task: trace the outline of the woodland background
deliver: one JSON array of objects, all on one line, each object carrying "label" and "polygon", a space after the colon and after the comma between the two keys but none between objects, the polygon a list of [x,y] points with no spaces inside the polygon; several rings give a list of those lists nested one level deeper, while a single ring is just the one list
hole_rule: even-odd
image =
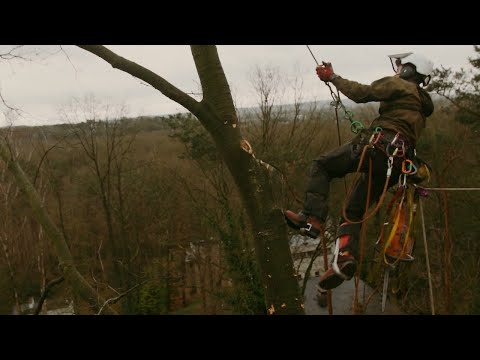
[{"label": "woodland background", "polygon": [[[64,124],[38,127],[12,127],[0,129],[2,141],[38,193],[42,208],[46,209],[67,243],[78,271],[103,301],[110,298],[109,305],[119,314],[266,314],[264,292],[248,220],[234,181],[210,135],[193,114],[130,118],[123,117],[122,109],[101,104],[93,96],[74,101],[64,112]],[[326,103],[303,103],[301,98],[282,99],[282,86],[290,86],[274,68],[258,69],[252,85],[256,91],[259,107],[237,110],[238,124],[257,158],[275,167],[270,173],[275,206],[281,209],[299,209],[310,164],[317,155],[338,146],[335,111]],[[33,297],[37,300],[48,290],[42,311],[72,303],[76,314],[94,314],[100,312],[78,296],[63,278],[63,267],[44,229],[35,219],[32,208],[4,160],[0,166],[0,314],[10,314]],[[436,308],[438,314],[480,314],[480,211],[480,194],[474,191],[431,192],[423,202]],[[433,168],[430,187],[477,187],[480,182],[480,101],[480,57],[471,60],[471,68],[455,74],[449,69],[437,69],[430,89],[437,109],[429,119],[417,149],[418,155]],[[430,314],[428,284],[419,217],[414,227],[417,240],[414,262],[404,266],[397,286],[396,301],[407,314]],[[332,182],[330,205],[332,218],[338,218],[345,193],[343,181]],[[376,117],[377,105],[349,106],[356,118],[367,125]],[[371,255],[379,224],[371,221],[366,253]],[[349,122],[340,118],[341,142],[348,141],[352,136]],[[379,281],[367,265],[362,276],[374,285]]]}]

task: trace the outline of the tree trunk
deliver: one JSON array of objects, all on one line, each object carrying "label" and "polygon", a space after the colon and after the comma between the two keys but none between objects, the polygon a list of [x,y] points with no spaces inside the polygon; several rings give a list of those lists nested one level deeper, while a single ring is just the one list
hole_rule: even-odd
[{"label": "tree trunk", "polygon": [[234,106],[229,87],[215,47],[211,46],[192,46],[192,51],[204,92],[203,103],[215,109],[209,114],[199,113],[197,116],[213,137],[239,189],[245,207],[251,222],[255,243],[255,251],[264,286],[266,306],[269,314],[303,314],[303,308],[298,283],[294,275],[293,263],[287,238],[286,228],[281,210],[275,207],[270,172],[256,161],[252,155],[242,149],[242,140]]},{"label": "tree trunk", "polygon": [[286,233],[286,228],[281,211],[274,206],[274,196],[269,172],[256,161],[253,156],[242,148],[242,141],[235,108],[228,83],[226,78],[215,46],[191,46],[192,53],[203,90],[203,99],[200,103],[151,71],[114,53],[103,46],[93,45],[78,45],[82,48],[105,60],[113,66],[146,82],[174,101],[180,104],[196,116],[213,138],[217,147],[234,179],[251,222],[257,260],[264,286],[265,304],[269,314],[304,314],[298,283],[294,275],[294,270]]},{"label": "tree trunk", "polygon": [[[46,211],[42,206],[40,198],[37,192],[16,160],[12,158],[10,152],[5,144],[0,144],[0,156],[14,176],[17,184],[26,196],[29,203],[32,209],[32,213],[35,218],[43,228],[47,237],[49,238],[58,256],[60,268],[65,278],[74,291],[84,300],[88,302],[94,309],[98,311],[104,303],[103,299],[99,298],[94,290],[82,276],[76,268],[71,254],[67,244],[62,234],[57,228]],[[115,311],[107,305],[104,311],[107,314],[115,314]]]}]

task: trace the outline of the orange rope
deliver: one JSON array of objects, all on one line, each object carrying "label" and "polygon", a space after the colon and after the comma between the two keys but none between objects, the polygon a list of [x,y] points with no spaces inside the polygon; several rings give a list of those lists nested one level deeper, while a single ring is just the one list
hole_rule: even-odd
[{"label": "orange rope", "polygon": [[[356,314],[358,310],[358,290],[360,278],[361,269],[365,250],[365,246],[367,222],[368,218],[363,220],[361,231],[360,242],[360,254],[359,261],[357,269],[357,273],[355,277],[355,289],[354,296],[353,313]],[[365,212],[366,214],[370,206],[371,185],[372,173],[372,160],[373,159],[369,158],[369,174],[367,192],[367,197],[365,207]]]},{"label": "orange rope", "polygon": [[[327,246],[326,241],[325,234],[323,234],[322,239],[323,251],[324,271],[328,271],[328,265]],[[327,303],[329,315],[333,315],[332,290],[327,290]]]},{"label": "orange rope", "polygon": [[[370,145],[365,145],[363,150],[361,156],[359,164],[357,168],[356,176],[350,188],[343,205],[342,210],[342,214],[345,221],[351,224],[357,224],[362,223],[366,221],[376,214],[383,204],[384,199],[387,192],[388,188],[389,181],[391,176],[387,175],[383,190],[378,202],[374,210],[367,214],[368,208],[367,208],[362,220],[356,221],[351,220],[347,217],[346,212],[346,208],[348,204],[350,198],[358,182],[361,175],[360,171],[365,155],[366,151]],[[369,201],[369,199],[366,200]]]}]

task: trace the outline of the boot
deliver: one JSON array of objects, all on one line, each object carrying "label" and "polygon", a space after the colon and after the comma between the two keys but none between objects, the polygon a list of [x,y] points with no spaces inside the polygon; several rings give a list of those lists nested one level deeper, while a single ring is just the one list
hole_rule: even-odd
[{"label": "boot", "polygon": [[308,236],[314,239],[318,237],[320,233],[323,226],[321,221],[316,217],[312,215],[307,215],[303,212],[295,213],[289,210],[285,210],[284,214],[287,224],[294,229],[299,230],[301,235]]},{"label": "boot", "polygon": [[321,278],[319,282],[318,287],[323,290],[329,290],[337,287],[342,284],[344,280],[349,280],[354,276],[357,267],[357,263],[350,250],[351,244],[350,246],[351,234],[345,234],[337,238],[336,246],[333,260],[331,265]]}]

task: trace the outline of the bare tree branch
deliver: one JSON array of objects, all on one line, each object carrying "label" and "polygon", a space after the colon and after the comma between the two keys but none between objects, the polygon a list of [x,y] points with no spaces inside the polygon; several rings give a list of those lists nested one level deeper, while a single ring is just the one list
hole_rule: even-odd
[{"label": "bare tree branch", "polygon": [[77,75],[77,70],[75,66],[71,60],[69,56],[62,46],[60,44],[60,48],[61,52],[63,52],[68,61],[72,66],[75,72],[75,75]]},{"label": "bare tree branch", "polygon": [[5,60],[7,60],[18,59],[27,61],[28,59],[23,57],[19,55],[14,53],[17,50],[23,47],[25,45],[17,45],[11,49],[6,53],[1,53],[0,55],[0,59]]},{"label": "bare tree branch", "polygon": [[480,113],[474,111],[468,107],[465,106],[451,97],[442,93],[438,91],[436,91],[437,94],[443,97],[450,102],[459,109],[460,109],[470,114],[479,118],[480,118]]},{"label": "bare tree branch", "polygon": [[16,108],[8,104],[4,98],[0,89],[0,99],[4,106],[9,110],[16,113],[16,114],[21,115],[22,110],[18,108]]},{"label": "bare tree branch", "polygon": [[102,312],[105,306],[110,305],[115,303],[124,297],[137,288],[145,284],[148,281],[144,281],[134,286],[128,290],[116,297],[108,299],[102,306],[98,312],[97,315],[101,315]]},{"label": "bare tree branch", "polygon": [[59,144],[69,135],[64,135],[62,138],[49,148],[46,150],[44,150],[44,152],[42,156],[36,169],[36,170],[33,181],[33,186],[35,187],[37,179],[39,175],[41,167],[43,162],[47,156],[49,152],[58,147],[58,143]]},{"label": "bare tree branch", "polygon": [[33,315],[38,315],[40,312],[43,306],[43,304],[45,300],[48,295],[48,293],[53,287],[54,286],[59,284],[64,281],[64,277],[62,276],[49,282],[45,287],[45,288],[42,293],[38,303],[34,311]]},{"label": "bare tree branch", "polygon": [[105,47],[100,45],[76,45],[79,47],[97,56],[111,64],[112,67],[123,71],[149,84],[166,96],[172,100],[178,103],[194,114],[198,114],[200,108],[200,103],[164,79],[153,72],[139,65],[116,54]]}]

